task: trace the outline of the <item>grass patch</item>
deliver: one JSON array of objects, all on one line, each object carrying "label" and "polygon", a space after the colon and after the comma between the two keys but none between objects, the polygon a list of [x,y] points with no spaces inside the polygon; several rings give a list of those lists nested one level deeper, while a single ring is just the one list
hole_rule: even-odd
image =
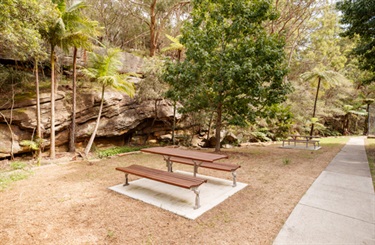
[{"label": "grass patch", "polygon": [[134,147],[136,146],[123,146],[121,147],[115,147],[103,150],[99,150],[98,149],[97,154],[99,158],[103,158],[119,154],[124,153],[136,151],[138,151],[143,148],[145,147],[143,146]]},{"label": "grass patch", "polygon": [[283,164],[285,165],[289,165],[291,162],[291,160],[287,158],[283,158],[285,159],[282,159]]},{"label": "grass patch", "polygon": [[11,162],[10,165],[11,169],[13,170],[17,170],[24,169],[27,165],[27,164],[22,162],[16,161],[15,162]]},{"label": "grass patch", "polygon": [[320,144],[343,144],[347,142],[350,138],[351,137],[328,137],[324,138],[321,138],[320,140]]},{"label": "grass patch", "polygon": [[0,173],[0,191],[1,191],[7,188],[11,183],[28,178],[32,173],[31,171],[20,170],[16,170],[16,171]]},{"label": "grass patch", "polygon": [[369,164],[370,171],[372,178],[372,180],[374,188],[375,188],[375,139],[367,139],[366,142],[365,146],[368,160]]}]

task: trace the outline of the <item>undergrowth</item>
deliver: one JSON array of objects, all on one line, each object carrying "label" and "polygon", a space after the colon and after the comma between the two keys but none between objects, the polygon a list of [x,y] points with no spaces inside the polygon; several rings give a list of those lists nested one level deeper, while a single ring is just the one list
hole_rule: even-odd
[{"label": "undergrowth", "polygon": [[99,150],[98,149],[97,154],[99,158],[103,158],[119,154],[129,152],[138,151],[143,148],[145,147],[143,146],[122,146],[120,147],[114,147],[107,149],[103,150]]},{"label": "undergrowth", "polygon": [[375,139],[367,139],[366,142],[366,151],[369,164],[370,171],[372,178],[372,180],[374,188],[375,190]]},{"label": "undergrowth", "polygon": [[32,171],[29,171],[21,169],[21,170],[12,171],[10,172],[6,172],[0,173],[0,191],[1,191],[7,188],[11,183],[28,178],[32,173]]}]

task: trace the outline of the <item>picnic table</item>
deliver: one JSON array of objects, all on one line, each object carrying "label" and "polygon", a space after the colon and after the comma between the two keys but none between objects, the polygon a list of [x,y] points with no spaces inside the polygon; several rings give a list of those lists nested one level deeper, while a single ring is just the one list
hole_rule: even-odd
[{"label": "picnic table", "polygon": [[[214,161],[229,157],[224,155],[203,152],[186,150],[174,148],[158,147],[154,147],[152,148],[146,148],[141,150],[142,152],[162,155],[167,164],[168,171],[164,171],[138,165],[133,165],[126,167],[118,167],[115,169],[125,173],[125,186],[129,185],[128,175],[131,174],[157,181],[176,186],[192,190],[196,195],[194,209],[200,208],[200,200],[198,187],[207,181],[207,179],[196,177],[198,167],[203,167],[226,171],[231,171],[233,176],[233,186],[236,186],[236,182],[235,177],[236,177],[235,170],[241,166],[233,164],[214,163]],[[177,162],[190,165],[194,165],[194,176],[189,176],[182,174],[172,172],[172,166],[173,162]]]},{"label": "picnic table", "polygon": [[148,148],[140,150],[143,152],[157,154],[162,155],[167,165],[168,172],[173,172],[173,163],[178,163],[190,165],[194,167],[193,171],[193,175],[195,178],[199,167],[231,172],[233,177],[233,186],[236,186],[236,170],[241,166],[234,164],[228,163],[216,162],[217,160],[224,159],[228,158],[228,156],[219,154],[212,153],[208,153],[199,151],[186,150],[177,148],[158,147]]},{"label": "picnic table", "polygon": [[289,135],[289,138],[283,140],[282,146],[285,147],[285,142],[287,142],[289,146],[291,144],[289,143],[294,143],[294,147],[296,147],[296,143],[301,143],[305,144],[306,148],[308,148],[308,144],[312,144],[315,150],[317,147],[320,148],[320,141],[316,139],[320,138],[320,136],[301,135]]}]

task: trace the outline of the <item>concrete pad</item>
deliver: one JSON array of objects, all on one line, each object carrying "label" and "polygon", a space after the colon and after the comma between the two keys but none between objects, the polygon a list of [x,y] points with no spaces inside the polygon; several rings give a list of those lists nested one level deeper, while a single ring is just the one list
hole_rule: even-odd
[{"label": "concrete pad", "polygon": [[[197,175],[197,177],[208,179],[208,182],[203,184],[199,187],[200,193],[200,208],[194,210],[195,196],[193,191],[186,189],[143,178],[128,183],[131,185],[125,186],[121,184],[108,188],[110,189],[124,195],[158,207],[184,217],[193,220],[234,194],[247,186],[247,184],[237,182],[237,187],[232,187],[232,181],[217,178],[209,176]],[[177,172],[191,175],[191,173],[180,171],[175,171]]]},{"label": "concrete pad", "polygon": [[374,192],[373,184],[372,182],[372,178],[368,177],[359,176],[350,174],[336,173],[338,172],[323,171],[319,177],[315,180],[314,185],[314,186],[318,185],[322,185],[333,186],[343,188],[348,190],[360,192],[364,193],[373,194]]},{"label": "concrete pad", "polygon": [[371,244],[373,245],[375,240],[375,234],[374,225],[366,222],[316,208],[298,204],[278,235],[273,244],[275,245],[292,244]]},{"label": "concrete pad", "polygon": [[375,206],[375,195],[367,193],[359,192],[339,187],[334,186],[322,185],[313,185],[306,193],[300,201],[299,203],[304,205],[309,206],[327,211],[356,219],[370,223],[375,224],[374,220],[375,220],[374,214]]},{"label": "concrete pad", "polygon": [[364,164],[354,164],[351,162],[347,162],[341,161],[339,162],[334,162],[327,166],[326,171],[334,172],[338,173],[349,174],[359,176],[367,177],[371,177],[370,171],[369,170],[368,163]]},{"label": "concrete pad", "polygon": [[283,145],[285,146],[281,146],[281,148],[292,149],[296,149],[311,150],[318,150],[322,147],[318,146],[320,147],[315,147],[315,148],[312,146],[307,147],[305,146],[299,145],[293,146],[295,145]]},{"label": "concrete pad", "polygon": [[273,244],[358,244],[375,245],[375,195],[365,149],[363,136],[362,137],[351,138],[348,142],[316,180],[302,198],[291,214],[276,238]]}]

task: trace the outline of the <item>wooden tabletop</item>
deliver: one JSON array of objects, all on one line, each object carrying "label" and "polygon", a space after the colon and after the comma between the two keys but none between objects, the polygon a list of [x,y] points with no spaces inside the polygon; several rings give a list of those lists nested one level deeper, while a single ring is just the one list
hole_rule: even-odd
[{"label": "wooden tabletop", "polygon": [[150,148],[145,148],[140,150],[143,152],[158,154],[166,156],[177,157],[185,158],[200,161],[209,162],[213,162],[220,159],[228,158],[228,156],[227,155],[223,155],[211,153],[201,152],[199,151],[185,150],[177,148],[159,147],[154,147]]}]

